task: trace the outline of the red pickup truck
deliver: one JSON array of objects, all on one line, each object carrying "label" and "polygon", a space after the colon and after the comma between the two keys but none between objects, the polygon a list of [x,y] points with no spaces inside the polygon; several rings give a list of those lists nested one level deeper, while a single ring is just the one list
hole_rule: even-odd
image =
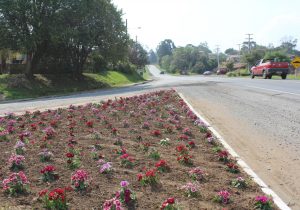
[{"label": "red pickup truck", "polygon": [[255,76],[261,76],[265,79],[271,79],[273,75],[278,75],[282,77],[282,79],[286,79],[287,75],[289,71],[289,63],[287,62],[280,62],[275,59],[261,59],[256,65],[251,68],[251,76],[252,80]]}]

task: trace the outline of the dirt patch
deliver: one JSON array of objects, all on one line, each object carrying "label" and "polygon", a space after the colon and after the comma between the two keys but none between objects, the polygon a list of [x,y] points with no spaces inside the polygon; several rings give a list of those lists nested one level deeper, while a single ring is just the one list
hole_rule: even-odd
[{"label": "dirt patch", "polygon": [[[78,169],[69,169],[67,154],[71,149],[81,161],[78,168],[87,171],[89,183],[85,194],[74,191],[67,191],[66,197],[70,209],[101,209],[105,200],[111,199],[116,191],[120,189],[120,181],[126,180],[130,183],[129,187],[136,193],[137,201],[133,208],[127,209],[159,209],[164,201],[170,197],[174,197],[181,209],[234,209],[239,210],[253,209],[256,196],[263,195],[259,187],[254,184],[244,172],[230,173],[224,161],[220,161],[217,151],[218,143],[213,144],[208,141],[210,135],[208,131],[200,131],[199,127],[195,125],[195,115],[189,111],[186,105],[174,91],[160,91],[133,97],[106,101],[99,104],[89,104],[81,106],[42,112],[28,113],[19,117],[9,116],[5,118],[1,118],[0,127],[11,131],[6,140],[0,141],[0,180],[7,178],[11,172],[8,160],[15,151],[14,146],[19,139],[25,141],[25,152],[24,171],[30,182],[30,191],[24,195],[9,197],[3,191],[0,195],[0,208],[27,208],[39,209],[43,208],[43,203],[38,200],[38,193],[45,188],[49,190],[71,186],[71,175]],[[200,189],[197,197],[187,197],[180,187],[192,181],[188,172],[194,167],[200,167],[204,172],[204,179],[199,181]],[[160,160],[165,160],[170,168],[167,172],[156,172],[158,179],[157,185],[147,186],[142,186],[137,177],[138,173],[144,174],[151,169],[156,169],[155,164]],[[48,164],[55,166],[59,179],[52,182],[42,182],[40,171]],[[192,164],[183,165],[177,161],[181,151],[176,147],[181,145],[187,148],[186,152],[191,156]],[[221,189],[230,192],[230,202],[226,204],[213,202],[213,199]],[[108,175],[99,173],[98,158],[111,163],[114,170]],[[248,181],[248,187],[244,189],[237,188],[231,185],[231,181],[241,176]],[[40,162],[39,153],[46,148],[55,155],[50,162]],[[133,167],[125,167],[122,163],[121,154],[127,154],[133,158]],[[162,147],[161,139],[170,139],[169,144]],[[54,127],[54,132],[49,130],[49,126]],[[195,142],[195,147],[192,147],[191,141]],[[234,159],[229,161],[234,164]]]}]

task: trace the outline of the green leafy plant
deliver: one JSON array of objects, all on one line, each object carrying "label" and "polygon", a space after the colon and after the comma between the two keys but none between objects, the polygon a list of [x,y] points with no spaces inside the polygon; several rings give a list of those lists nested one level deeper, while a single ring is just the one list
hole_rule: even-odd
[{"label": "green leafy plant", "polygon": [[154,149],[150,151],[149,156],[151,158],[155,160],[159,160],[160,159],[160,155],[158,151]]}]

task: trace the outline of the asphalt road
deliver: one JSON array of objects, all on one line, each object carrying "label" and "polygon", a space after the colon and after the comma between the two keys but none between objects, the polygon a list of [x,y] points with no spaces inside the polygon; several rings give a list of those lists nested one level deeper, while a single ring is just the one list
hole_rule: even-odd
[{"label": "asphalt road", "polygon": [[81,104],[89,102],[98,102],[104,99],[137,94],[152,91],[156,89],[173,88],[182,93],[198,112],[202,114],[233,148],[270,187],[293,209],[300,209],[300,105],[300,81],[284,80],[270,80],[243,78],[229,78],[210,76],[179,76],[161,75],[158,69],[154,66],[149,66],[150,71],[155,76],[155,81],[148,83],[131,87],[103,90],[67,96],[41,99],[30,101],[16,102],[0,104],[0,115],[9,112],[15,112],[20,113],[26,110],[47,109],[75,104]]}]

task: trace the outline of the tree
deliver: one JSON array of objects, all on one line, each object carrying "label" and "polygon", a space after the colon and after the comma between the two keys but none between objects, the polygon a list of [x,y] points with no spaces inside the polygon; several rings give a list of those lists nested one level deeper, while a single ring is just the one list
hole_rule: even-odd
[{"label": "tree", "polygon": [[66,52],[65,60],[75,74],[79,76],[82,74],[84,65],[89,55],[94,51],[98,51],[107,62],[117,63],[117,61],[124,58],[127,53],[127,41],[126,28],[121,18],[122,13],[116,9],[116,7],[108,0],[73,1],[71,0],[67,0],[69,6],[61,12],[61,30],[63,33],[57,35],[59,38],[56,48],[63,46]]},{"label": "tree", "polygon": [[148,56],[147,51],[143,48],[141,44],[131,41],[131,43],[129,47],[129,61],[133,64],[140,68],[143,68],[147,63],[148,65]]},{"label": "tree", "polygon": [[161,59],[166,55],[172,55],[174,49],[176,48],[174,43],[173,41],[169,39],[165,39],[164,41],[160,42],[160,43],[157,48],[157,54],[159,61],[160,65],[161,63]]},{"label": "tree", "polygon": [[236,50],[232,48],[229,48],[225,50],[225,54],[230,55],[238,55],[239,54],[238,50]]},{"label": "tree", "polygon": [[160,65],[164,70],[169,71],[174,73],[176,69],[172,69],[172,71],[170,67],[171,67],[172,55],[166,55],[161,58],[161,63]]},{"label": "tree", "polygon": [[178,69],[182,72],[184,71],[186,72],[189,68],[189,55],[190,57],[189,49],[182,47],[175,49],[173,55],[173,59],[171,63],[171,68],[174,69]]},{"label": "tree", "polygon": [[167,55],[162,58],[161,65],[163,68],[172,72],[179,70],[181,72],[188,73],[186,72],[191,71],[197,73],[202,73],[205,71],[214,69],[217,65],[217,61],[216,58],[212,58],[210,55],[210,51],[207,47],[207,45],[194,46],[190,44],[188,46],[176,48],[173,52],[173,56]]},{"label": "tree", "polygon": [[280,47],[286,51],[288,53],[292,53],[294,49],[297,45],[297,39],[294,39],[294,38],[290,36],[285,36],[287,37],[283,37],[281,40],[281,45]]},{"label": "tree", "polygon": [[269,51],[271,52],[267,52],[264,57],[264,59],[278,59],[278,61],[283,61],[290,62],[290,60],[288,56],[286,55],[287,54],[281,51]]},{"label": "tree", "polygon": [[253,50],[251,51],[253,52],[243,55],[242,59],[246,62],[250,64],[250,65],[254,65],[257,61],[263,58],[266,52],[266,51],[258,49]]},{"label": "tree", "polygon": [[207,54],[211,53],[213,52],[209,49],[208,44],[207,42],[203,42],[199,44],[198,49],[198,50]]},{"label": "tree", "polygon": [[72,72],[77,75],[81,75],[85,63],[88,57],[93,51],[97,50],[106,61],[114,63],[121,59],[125,59],[128,52],[128,39],[125,25],[121,18],[122,12],[116,9],[111,0],[80,0],[76,1],[70,0],[33,0],[29,1],[17,0],[0,0],[0,26],[5,26],[9,32],[12,38],[11,45],[13,44],[18,51],[24,51],[27,55],[27,62],[26,75],[31,77],[35,71],[52,71],[53,68],[60,70]]},{"label": "tree", "polygon": [[150,64],[154,64],[157,63],[157,57],[156,53],[152,50],[150,50],[148,54],[148,60]]},{"label": "tree", "polygon": [[49,44],[50,36],[50,28],[55,26],[57,24],[56,19],[57,14],[61,8],[63,0],[53,0],[49,1],[37,0],[32,1],[14,0],[6,1],[8,0],[0,0],[0,7],[1,25],[5,25],[9,32],[12,39],[10,43],[15,46],[11,46],[9,47],[24,51],[27,55],[27,65],[25,73],[28,77],[32,77],[33,71],[34,66],[42,55]]},{"label": "tree", "polygon": [[232,71],[234,68],[234,63],[232,62],[227,62],[226,64],[226,68],[230,71]]}]

